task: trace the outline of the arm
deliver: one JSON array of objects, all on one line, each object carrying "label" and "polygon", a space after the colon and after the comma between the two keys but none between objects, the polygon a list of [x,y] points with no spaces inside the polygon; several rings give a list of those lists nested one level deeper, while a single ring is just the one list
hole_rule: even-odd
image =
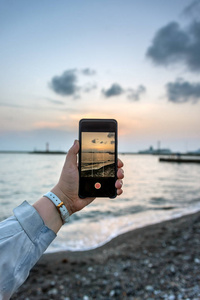
[{"label": "arm", "polygon": [[[56,236],[56,234],[62,226],[61,216],[53,203],[47,197],[42,197],[32,206],[25,202],[14,210],[14,216],[0,223],[0,299],[8,299],[14,292],[25,280],[28,276],[30,270],[38,260],[46,249]],[[79,150],[79,142],[77,140],[68,152],[59,181],[51,191],[62,201],[63,201],[70,215],[80,210],[93,201],[93,198],[80,199],[78,196],[78,181],[77,154]],[[123,170],[121,169],[123,165],[119,159],[118,164],[118,180],[116,181],[116,185],[118,196],[122,193],[122,186]]]},{"label": "arm", "polygon": [[0,223],[0,299],[2,300],[9,299],[15,291],[27,278],[30,270],[41,256],[46,249],[56,236],[56,234],[44,224],[43,220],[35,209],[25,201],[18,207],[14,209],[14,216],[7,219]]}]

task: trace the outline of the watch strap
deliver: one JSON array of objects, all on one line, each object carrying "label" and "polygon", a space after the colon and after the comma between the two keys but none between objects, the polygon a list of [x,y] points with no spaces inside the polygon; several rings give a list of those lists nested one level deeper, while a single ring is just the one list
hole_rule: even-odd
[{"label": "watch strap", "polygon": [[46,197],[52,201],[56,207],[61,216],[61,218],[63,222],[63,224],[69,222],[69,218],[70,216],[68,211],[66,207],[62,201],[53,193],[51,192],[49,192],[45,194],[42,196]]}]

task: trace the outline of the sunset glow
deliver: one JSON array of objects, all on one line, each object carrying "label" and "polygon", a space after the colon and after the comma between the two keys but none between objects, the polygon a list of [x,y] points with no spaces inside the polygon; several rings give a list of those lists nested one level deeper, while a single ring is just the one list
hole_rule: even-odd
[{"label": "sunset glow", "polygon": [[114,152],[115,146],[114,141],[115,141],[114,137],[114,133],[102,132],[82,132],[82,151],[85,152],[91,152],[89,151],[96,152]]},{"label": "sunset glow", "polygon": [[[114,119],[118,120],[119,152],[133,152],[151,147],[157,147],[158,140],[163,148],[169,148],[173,151],[197,151],[200,147],[200,56],[193,53],[199,53],[200,38],[198,34],[200,25],[198,10],[198,1],[178,0],[161,2],[156,0],[144,1],[108,1],[104,3],[90,0],[86,3],[79,0],[75,2],[66,1],[52,2],[45,0],[40,3],[36,1],[31,4],[22,0],[12,2],[4,1],[1,6],[1,58],[0,80],[1,84],[0,97],[0,150],[24,150],[43,149],[48,141],[51,150],[66,150],[73,144],[73,140],[78,138],[78,121],[83,118],[93,118]],[[176,42],[185,36],[181,47]],[[95,145],[99,150],[101,145]]]}]

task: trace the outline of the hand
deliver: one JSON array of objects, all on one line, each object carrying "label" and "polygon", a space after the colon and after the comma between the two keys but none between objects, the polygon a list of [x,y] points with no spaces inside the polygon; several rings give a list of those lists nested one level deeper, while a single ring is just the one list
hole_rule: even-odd
[{"label": "hand", "polygon": [[[61,201],[63,201],[68,210],[70,215],[80,210],[93,201],[96,198],[79,198],[78,193],[79,179],[79,175],[77,163],[77,155],[79,151],[79,141],[75,140],[74,145],[69,149],[63,168],[58,184],[54,187],[51,191],[59,197]],[[118,178],[114,186],[117,188],[117,196],[123,193],[122,187],[123,183],[122,180],[124,176],[123,168],[122,170],[123,165],[122,161],[118,158],[118,169],[117,176]]]}]

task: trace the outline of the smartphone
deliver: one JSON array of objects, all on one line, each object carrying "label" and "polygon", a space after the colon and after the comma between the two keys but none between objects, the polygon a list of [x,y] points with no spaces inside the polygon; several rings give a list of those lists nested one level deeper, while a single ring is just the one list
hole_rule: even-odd
[{"label": "smartphone", "polygon": [[115,183],[117,178],[117,121],[113,119],[82,119],[79,123],[79,140],[80,144],[79,157],[79,198],[94,197],[104,197],[115,198],[117,195],[117,191],[115,187]]}]

